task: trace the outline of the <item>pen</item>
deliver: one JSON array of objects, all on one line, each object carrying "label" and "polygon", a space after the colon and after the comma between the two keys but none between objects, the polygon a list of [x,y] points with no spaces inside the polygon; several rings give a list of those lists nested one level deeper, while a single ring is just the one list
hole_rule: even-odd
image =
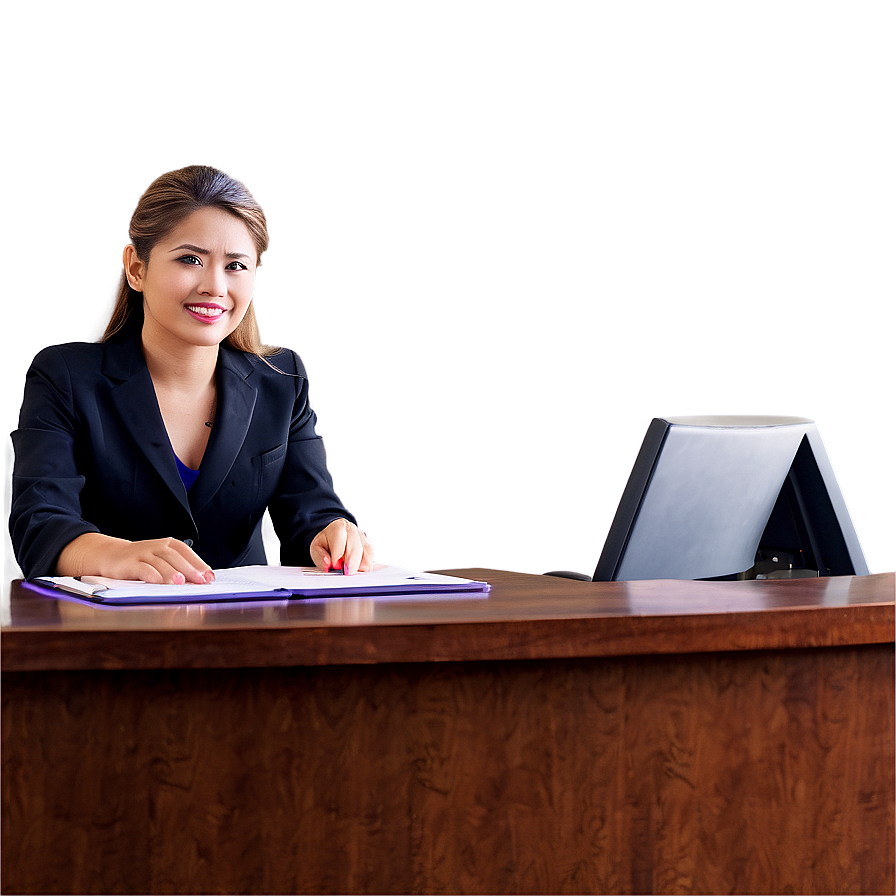
[{"label": "pen", "polygon": [[95,596],[109,589],[106,585],[89,581],[89,577],[82,578],[78,577],[37,577],[32,580],[37,584],[51,587],[74,594],[82,596]]}]

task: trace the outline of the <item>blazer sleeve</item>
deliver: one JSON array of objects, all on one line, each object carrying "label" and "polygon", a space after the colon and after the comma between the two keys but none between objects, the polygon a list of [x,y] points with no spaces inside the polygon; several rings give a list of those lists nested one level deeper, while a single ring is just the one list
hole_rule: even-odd
[{"label": "blazer sleeve", "polygon": [[289,351],[284,359],[277,358],[278,366],[293,375],[296,387],[284,465],[275,492],[268,505],[274,527],[280,541],[280,562],[285,565],[310,565],[310,545],[314,537],[331,522],[340,518],[356,523],[355,517],[346,509],[336,494],[326,461],[326,454],[323,441],[315,429],[317,418],[310,405],[307,376],[302,362],[294,352]]},{"label": "blazer sleeve", "polygon": [[9,529],[17,561],[26,577],[54,574],[59,553],[73,539],[85,533],[100,531],[82,518],[80,496],[86,479],[79,472],[76,457],[76,423],[70,371],[62,354],[56,347],[43,349],[35,358],[27,374],[18,428],[11,434],[15,457],[13,473]]}]

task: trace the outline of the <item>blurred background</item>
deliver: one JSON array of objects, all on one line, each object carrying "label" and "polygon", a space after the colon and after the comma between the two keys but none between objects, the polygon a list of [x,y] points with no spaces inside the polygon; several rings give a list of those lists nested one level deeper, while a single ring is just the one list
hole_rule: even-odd
[{"label": "blurred background", "polygon": [[[263,340],[295,348],[304,359],[337,490],[373,539],[382,561],[422,569],[484,566],[534,572],[560,568],[592,572],[646,428],[654,415],[779,413],[815,419],[873,573],[896,569],[893,385],[894,273],[896,6],[888,2],[457,2],[161,3],[151,6],[52,3],[9,10],[4,55],[4,285],[10,326],[3,354],[2,429],[8,459],[29,360],[45,344],[98,339],[112,309],[131,212],[144,189],[162,172],[189,164],[211,164],[244,181],[267,212],[272,241],[258,276],[256,302]],[[18,575],[6,538],[6,577]]]}]

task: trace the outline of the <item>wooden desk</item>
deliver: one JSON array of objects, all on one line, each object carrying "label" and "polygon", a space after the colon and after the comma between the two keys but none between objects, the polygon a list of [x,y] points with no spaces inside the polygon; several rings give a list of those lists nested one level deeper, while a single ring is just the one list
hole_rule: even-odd
[{"label": "wooden desk", "polygon": [[598,584],[480,569],[454,572],[493,583],[489,597],[334,599],[311,602],[104,609],[33,595],[14,583],[3,612],[2,881],[3,892],[231,893],[360,892],[711,892],[893,893],[894,889],[894,576],[738,583],[651,582]]}]

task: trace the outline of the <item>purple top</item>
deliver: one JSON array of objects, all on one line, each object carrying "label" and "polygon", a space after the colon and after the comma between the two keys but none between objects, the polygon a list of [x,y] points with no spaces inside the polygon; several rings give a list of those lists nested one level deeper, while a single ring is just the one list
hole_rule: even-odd
[{"label": "purple top", "polygon": [[187,491],[189,491],[199,474],[199,470],[194,470],[183,464],[179,458],[175,455],[175,459],[180,476]]}]

